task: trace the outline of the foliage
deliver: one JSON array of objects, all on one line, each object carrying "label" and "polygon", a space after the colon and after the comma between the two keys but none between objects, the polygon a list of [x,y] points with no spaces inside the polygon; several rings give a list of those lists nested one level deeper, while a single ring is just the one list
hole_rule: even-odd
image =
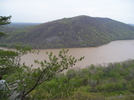
[{"label": "foliage", "polygon": [[[56,100],[72,100],[70,99],[77,100],[83,100],[87,99],[92,100],[92,99],[97,100],[133,100],[134,94],[133,96],[134,84],[134,66],[134,60],[130,60],[126,61],[117,63],[111,63],[107,65],[107,67],[99,65],[92,65],[86,68],[77,70],[73,69],[69,69],[66,73],[62,73],[57,75],[50,80],[44,83],[35,89],[31,94],[34,97],[32,98],[36,98],[40,100],[50,100],[48,99],[53,98]],[[67,91],[65,92],[63,94],[63,91]],[[73,91],[73,95],[72,93]],[[70,94],[71,92],[71,96]]]},{"label": "foliage", "polygon": [[[35,90],[35,91],[31,93],[33,97],[33,98],[37,98],[39,100],[46,99],[48,100],[53,99],[55,100],[60,99],[64,99],[69,98],[72,94],[73,96],[73,92],[77,90],[78,86],[78,84],[75,80],[71,80],[67,79],[63,74],[62,76],[60,75],[61,76],[57,75],[59,76],[55,77],[51,80],[46,82],[41,85],[36,89]],[[43,96],[40,96],[41,95]]]},{"label": "foliage", "polygon": [[[79,85],[83,90],[84,92],[93,93],[101,93],[105,96],[113,96],[122,94],[123,95],[130,95],[134,93],[133,91],[134,87],[133,89],[134,83],[133,85],[134,79],[133,81],[134,75],[134,60],[130,60],[126,61],[117,63],[109,63],[107,67],[91,65],[90,67],[84,69],[80,69],[80,71],[77,70],[71,71],[69,69],[66,75],[67,78],[75,79],[77,76],[77,78],[76,82],[80,84]],[[69,76],[68,74],[69,71]],[[80,81],[82,82],[79,82]]]},{"label": "foliage", "polygon": [[[27,95],[40,85],[43,84],[52,83],[51,88],[56,89],[53,91],[52,92],[49,88],[45,87],[44,88],[45,91],[49,93],[51,93],[51,95],[45,97],[50,98],[56,98],[61,97],[68,96],[74,91],[74,86],[69,82],[65,84],[67,85],[63,85],[61,80],[63,80],[65,79],[59,79],[57,78],[58,81],[54,81],[52,80],[55,75],[73,66],[76,62],[81,61],[84,57],[79,58],[81,59],[77,59],[72,56],[68,56],[67,53],[70,50],[64,50],[64,49],[59,52],[59,55],[53,55],[53,53],[52,52],[48,53],[47,51],[47,53],[49,60],[50,61],[43,60],[45,61],[41,61],[35,60],[35,63],[40,64],[38,65],[42,66],[36,69],[33,69],[32,66],[26,66],[24,62],[22,65],[20,63],[21,57],[29,52],[33,52],[30,48],[17,46],[16,49],[16,51],[12,51],[13,53],[12,55],[11,50],[8,56],[8,57],[4,54],[3,53],[4,57],[1,58],[1,71],[5,73],[2,74],[6,77],[5,78],[9,84],[10,87],[13,92],[12,91],[12,95],[16,95],[17,96],[12,98],[21,98],[21,100],[25,100]],[[8,60],[6,62],[9,65],[7,66],[6,67],[5,62],[3,62],[4,59]],[[58,82],[54,87],[53,86],[53,82]],[[5,68],[6,69],[9,68],[8,71],[10,68],[10,71],[5,72]],[[57,89],[59,89],[59,93],[55,91],[57,91]],[[3,58],[6,56],[8,58]],[[70,87],[70,89],[66,88],[68,87]],[[62,91],[62,96],[60,94]],[[5,52],[9,52],[7,51],[2,51]],[[67,89],[64,92],[63,90]],[[10,58],[11,55],[11,60]],[[49,81],[51,82],[46,82]],[[18,65],[19,63],[19,67]],[[66,79],[65,81],[67,81]],[[45,82],[47,83],[44,83]]]},{"label": "foliage", "polygon": [[[4,16],[0,16],[0,26],[3,25],[10,24],[10,20],[11,16],[6,17]],[[4,36],[6,35],[2,32],[0,32],[0,37]]]},{"label": "foliage", "polygon": [[105,18],[96,18],[85,16],[77,16],[79,17],[67,18],[50,22],[30,27],[21,28],[19,27],[5,27],[1,29],[0,30],[7,33],[8,36],[7,37],[3,37],[0,41],[0,45],[3,46],[9,46],[9,47],[15,43],[21,43],[29,45],[35,48],[59,48],[78,47],[90,47],[99,46],[110,42],[114,40],[119,40],[134,39],[134,27],[117,21],[111,19]]},{"label": "foliage", "polygon": [[10,50],[6,50],[0,49],[0,71],[1,75],[4,75],[9,73],[10,73],[10,74],[15,72],[13,71],[17,68],[15,67],[20,67],[21,65],[20,66],[21,58],[22,56],[28,53],[33,52],[34,52],[32,49],[26,46],[21,46],[21,48],[18,44],[18,47],[16,44],[16,51]]},{"label": "foliage", "polygon": [[3,25],[10,24],[10,21],[9,23],[11,16],[6,17],[4,16],[0,16],[0,25]]}]

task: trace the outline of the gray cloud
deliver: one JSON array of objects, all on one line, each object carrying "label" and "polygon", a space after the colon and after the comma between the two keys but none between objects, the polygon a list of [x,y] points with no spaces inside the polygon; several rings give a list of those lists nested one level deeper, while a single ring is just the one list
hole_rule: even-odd
[{"label": "gray cloud", "polygon": [[0,9],[1,15],[6,15],[4,16],[11,15],[12,15],[12,22],[45,22],[54,20],[66,17],[71,17],[81,15],[86,15],[94,17],[108,17],[122,22],[129,23],[134,23],[133,17],[134,19],[134,13],[132,12],[134,9],[134,1],[132,0],[1,0],[0,3]]}]

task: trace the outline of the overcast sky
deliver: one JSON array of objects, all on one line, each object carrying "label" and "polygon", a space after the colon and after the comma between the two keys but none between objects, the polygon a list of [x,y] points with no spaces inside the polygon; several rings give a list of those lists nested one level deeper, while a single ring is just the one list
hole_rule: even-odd
[{"label": "overcast sky", "polygon": [[0,0],[0,16],[6,16],[11,15],[12,17],[11,22],[35,22],[42,23],[59,19],[64,18],[72,17],[81,15],[85,15],[93,17],[106,17],[119,21],[126,23],[133,23],[134,25],[134,0]]}]

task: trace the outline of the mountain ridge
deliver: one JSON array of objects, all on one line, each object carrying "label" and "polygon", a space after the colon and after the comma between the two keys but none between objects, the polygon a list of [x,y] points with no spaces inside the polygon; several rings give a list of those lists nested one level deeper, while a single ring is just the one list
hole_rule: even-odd
[{"label": "mountain ridge", "polygon": [[[63,48],[82,47],[94,47],[102,45],[110,42],[116,40],[121,40],[134,39],[134,27],[124,23],[116,21],[112,19],[108,18],[104,18],[94,17],[85,16],[81,15],[83,16],[78,16],[70,18],[65,18],[49,22],[34,26],[29,27],[22,29],[16,30],[18,29],[8,32],[7,33],[12,36],[2,38],[0,41],[0,45],[2,46],[5,42],[6,44],[4,45],[10,45],[17,42],[18,43],[20,43],[30,45],[34,47],[35,48],[41,48],[39,49],[48,48]],[[6,29],[6,31],[11,29]]]}]

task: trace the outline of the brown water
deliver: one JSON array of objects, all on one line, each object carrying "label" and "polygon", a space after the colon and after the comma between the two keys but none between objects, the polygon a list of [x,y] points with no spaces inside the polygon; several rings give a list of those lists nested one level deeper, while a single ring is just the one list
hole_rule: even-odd
[{"label": "brown water", "polygon": [[[75,67],[83,68],[91,64],[106,64],[112,62],[118,62],[130,59],[134,59],[134,40],[121,40],[119,41],[114,41],[108,44],[102,46],[96,47],[80,48],[69,48],[69,50],[68,54],[71,55],[75,56],[77,58],[84,56],[85,56],[84,60],[81,60],[83,61],[77,63]],[[48,59],[48,58],[45,53],[46,51],[51,52],[55,53],[53,54],[58,54],[59,50],[62,50],[60,49],[43,49],[45,50],[41,49],[39,54],[28,54],[22,57],[22,62],[24,62],[28,65],[29,65],[33,64],[34,65],[34,69],[35,68],[40,66],[36,64],[34,64],[34,59],[35,60],[43,61],[44,59]]]}]

